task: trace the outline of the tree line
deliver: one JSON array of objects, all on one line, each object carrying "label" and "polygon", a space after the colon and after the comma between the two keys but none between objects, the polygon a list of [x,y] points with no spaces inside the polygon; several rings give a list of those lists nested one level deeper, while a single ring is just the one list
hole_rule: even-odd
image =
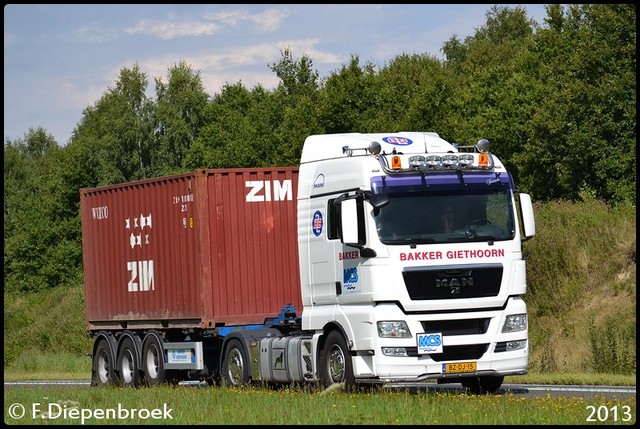
[{"label": "tree line", "polygon": [[297,166],[305,137],[312,134],[355,132],[435,131],[446,140],[470,146],[482,138],[490,139],[492,150],[513,174],[520,189],[530,193],[536,202],[598,198],[610,204],[636,200],[636,25],[635,4],[548,5],[542,25],[529,18],[524,7],[492,6],[486,14],[486,23],[462,41],[455,34],[442,45],[443,60],[429,54],[399,54],[386,64],[362,63],[357,54],[326,77],[320,77],[308,55],[297,57],[287,48],[270,67],[279,79],[278,87],[266,90],[261,84],[248,89],[241,81],[225,84],[219,93],[207,94],[199,72],[183,61],[168,67],[166,79],[154,77],[155,97],[146,96],[150,78],[136,65],[121,69],[117,80],[93,105],[86,107],[67,144],[62,146],[42,127],[30,128],[20,140],[4,139],[4,267],[5,291],[35,291],[60,285],[82,285],[82,258],[79,207],[79,189],[207,168]]}]

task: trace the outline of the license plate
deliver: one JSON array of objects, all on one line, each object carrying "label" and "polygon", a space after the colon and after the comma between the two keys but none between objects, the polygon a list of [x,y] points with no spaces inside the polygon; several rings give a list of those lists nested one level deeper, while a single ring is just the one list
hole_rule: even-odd
[{"label": "license plate", "polygon": [[477,372],[477,362],[461,362],[459,363],[455,363],[443,364],[442,369],[443,373],[460,373]]}]

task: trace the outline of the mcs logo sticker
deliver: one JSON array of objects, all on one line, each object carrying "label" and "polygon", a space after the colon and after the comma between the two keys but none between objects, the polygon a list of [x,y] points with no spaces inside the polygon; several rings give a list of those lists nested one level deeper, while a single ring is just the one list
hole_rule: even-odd
[{"label": "mcs logo sticker", "polygon": [[423,334],[418,334],[417,337],[418,354],[427,354],[425,353],[434,354],[443,353],[443,344],[442,333],[428,333]]},{"label": "mcs logo sticker", "polygon": [[346,292],[351,292],[356,291],[358,284],[359,277],[357,268],[346,268],[343,272],[344,288]]}]

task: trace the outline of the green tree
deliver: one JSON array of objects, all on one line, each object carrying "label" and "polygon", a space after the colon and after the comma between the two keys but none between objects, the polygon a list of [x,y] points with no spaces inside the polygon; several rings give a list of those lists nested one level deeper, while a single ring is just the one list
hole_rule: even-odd
[{"label": "green tree", "polygon": [[90,185],[114,184],[149,177],[150,171],[153,123],[154,105],[145,94],[148,80],[137,64],[130,69],[122,68],[115,87],[109,89],[94,106],[86,108],[80,122],[74,131],[70,144],[79,155],[90,176],[95,178]]},{"label": "green tree", "polygon": [[318,89],[318,72],[313,67],[313,62],[307,55],[303,55],[300,59],[295,59],[291,50],[288,48],[281,52],[281,59],[275,63],[269,64],[270,69],[275,73],[280,80],[279,89],[283,91],[289,96],[296,96],[300,95],[313,96]]},{"label": "green tree", "polygon": [[199,72],[194,71],[186,62],[181,61],[168,70],[168,82],[164,84],[160,78],[155,79],[156,86],[157,106],[155,132],[155,138],[156,142],[153,151],[153,175],[160,175],[180,171],[186,169],[186,159],[188,151],[204,125],[205,111],[208,101],[208,94],[205,92]]},{"label": "green tree", "polygon": [[528,126],[530,137],[517,158],[523,172],[523,182],[527,188],[533,189],[536,197],[542,200],[562,198],[577,199],[586,190],[607,201],[630,200],[635,201],[636,183],[636,111],[635,104],[636,24],[635,5],[592,5],[550,6],[547,20],[548,28],[540,30],[536,37],[535,51],[541,65],[538,76],[546,91]]},{"label": "green tree", "polygon": [[268,99],[268,107],[261,112],[256,112],[260,117],[258,123],[262,123],[266,148],[265,153],[268,165],[298,165],[300,158],[304,141],[308,135],[319,133],[321,129],[318,123],[318,97],[320,86],[318,79],[318,72],[314,69],[312,60],[306,55],[298,59],[294,59],[292,51],[287,49],[281,53],[281,57],[279,61],[270,65],[271,70],[279,77],[280,83]]},{"label": "green tree", "polygon": [[450,84],[448,116],[442,118],[450,139],[466,145],[473,144],[483,137],[492,142],[491,150],[516,174],[517,166],[512,159],[513,155],[519,152],[527,139],[526,126],[532,110],[543,96],[535,78],[537,64],[530,52],[537,23],[528,17],[524,7],[492,6],[486,14],[487,20],[473,35],[467,37],[463,43],[455,36],[442,46],[446,58],[444,66],[449,74],[448,80]]},{"label": "green tree", "polygon": [[65,186],[60,173],[65,167],[62,158],[62,152],[52,136],[42,128],[29,130],[23,139],[5,142],[5,161],[4,240],[4,264],[5,286],[12,290],[25,291],[36,291],[60,285],[76,284],[81,277],[81,254],[77,241],[77,225],[74,211],[69,209],[66,199],[60,197]]},{"label": "green tree", "polygon": [[319,112],[318,122],[324,133],[364,132],[373,130],[367,127],[368,124],[376,124],[376,119],[382,116],[376,110],[374,104],[377,88],[375,66],[369,62],[361,66],[358,55],[352,55],[348,63],[332,74],[325,80],[323,88],[318,96]]},{"label": "green tree", "polygon": [[220,94],[215,95],[204,111],[207,123],[200,131],[198,136],[187,154],[186,166],[190,168],[235,168],[252,166],[257,167],[264,166],[266,157],[264,143],[269,136],[259,134],[256,130],[260,125],[254,118],[255,113],[260,111],[265,99],[268,95],[260,86],[251,91],[245,88],[241,81],[234,84],[224,84]]},{"label": "green tree", "polygon": [[443,131],[442,125],[450,115],[448,104],[454,88],[448,80],[440,61],[428,54],[401,54],[396,57],[380,70],[376,78],[376,86],[377,90],[374,94],[374,102],[372,108],[379,112],[373,126],[369,127],[380,132],[394,130]]},{"label": "green tree", "polygon": [[187,165],[191,168],[198,166],[213,168],[281,166],[298,164],[304,139],[307,135],[320,132],[316,119],[317,113],[318,73],[313,69],[311,58],[304,56],[297,60],[289,49],[281,53],[281,59],[269,66],[281,80],[276,90],[266,91],[260,84],[249,90],[240,82],[225,85],[220,94],[216,94],[205,110],[206,123],[187,155]]}]

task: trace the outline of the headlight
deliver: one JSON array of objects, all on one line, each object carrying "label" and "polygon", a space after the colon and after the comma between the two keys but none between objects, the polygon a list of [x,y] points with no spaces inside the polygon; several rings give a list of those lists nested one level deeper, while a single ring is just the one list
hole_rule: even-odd
[{"label": "headlight", "polygon": [[504,324],[502,328],[503,333],[511,332],[515,332],[522,331],[527,329],[527,314],[515,314],[507,316]]},{"label": "headlight", "polygon": [[412,337],[408,326],[405,321],[378,321],[377,324],[378,333],[381,338],[410,338]]}]

